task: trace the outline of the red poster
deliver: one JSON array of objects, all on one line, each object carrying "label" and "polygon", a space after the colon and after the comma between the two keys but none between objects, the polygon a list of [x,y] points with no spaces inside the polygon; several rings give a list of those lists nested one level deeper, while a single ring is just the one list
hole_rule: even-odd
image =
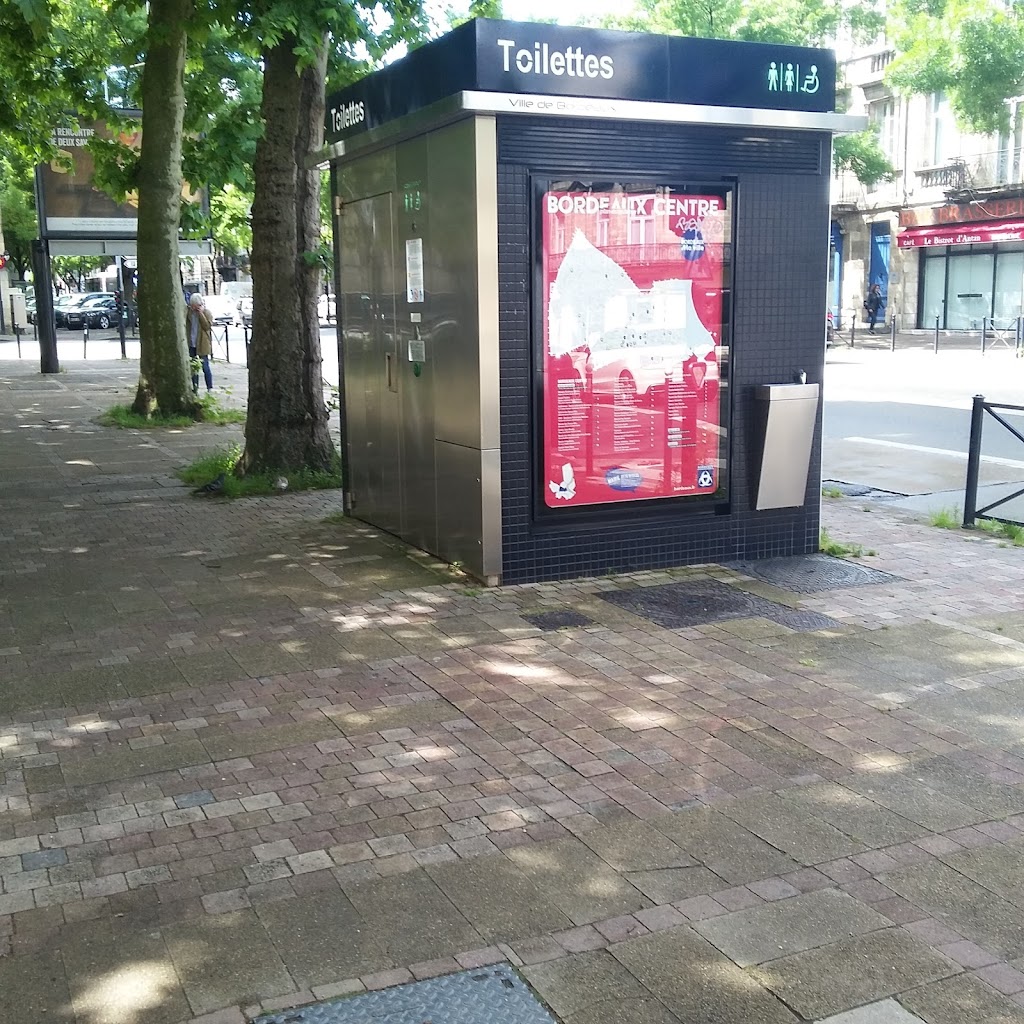
[{"label": "red poster", "polygon": [[724,467],[724,423],[719,365],[722,348],[724,266],[729,218],[725,196],[673,193],[665,188],[646,191],[553,191],[543,194],[544,492],[548,507],[566,507],[687,495],[712,494],[719,488]]}]

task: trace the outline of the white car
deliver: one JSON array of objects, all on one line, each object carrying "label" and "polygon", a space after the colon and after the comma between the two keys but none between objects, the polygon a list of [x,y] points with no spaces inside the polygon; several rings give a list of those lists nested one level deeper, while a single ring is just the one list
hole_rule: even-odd
[{"label": "white car", "polygon": [[223,324],[234,325],[240,323],[240,314],[235,300],[228,296],[218,295],[204,296],[204,303],[213,320],[214,324]]},{"label": "white car", "polygon": [[318,318],[321,323],[337,322],[337,317],[336,296],[332,294],[328,295],[324,294],[319,297],[318,302]]}]

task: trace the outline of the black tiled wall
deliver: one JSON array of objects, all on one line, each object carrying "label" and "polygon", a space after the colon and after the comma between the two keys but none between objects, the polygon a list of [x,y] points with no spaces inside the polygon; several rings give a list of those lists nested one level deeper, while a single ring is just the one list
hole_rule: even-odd
[{"label": "black tiled wall", "polygon": [[[824,133],[542,120],[498,118],[498,190],[502,479],[503,495],[503,580],[511,583],[594,575],[605,572],[806,553],[817,549],[820,499],[820,411],[813,449],[805,507],[759,512],[752,510],[757,423],[753,385],[791,381],[795,370],[804,369],[810,382],[821,382],[824,358],[824,319],[827,278],[829,136]],[[726,514],[677,502],[645,515],[631,514],[627,505],[608,507],[605,521],[568,525],[534,521],[533,490],[537,457],[532,434],[532,173],[583,177],[610,175],[624,181],[631,174],[705,183],[731,178],[736,182],[733,329],[730,354],[730,504]]]}]

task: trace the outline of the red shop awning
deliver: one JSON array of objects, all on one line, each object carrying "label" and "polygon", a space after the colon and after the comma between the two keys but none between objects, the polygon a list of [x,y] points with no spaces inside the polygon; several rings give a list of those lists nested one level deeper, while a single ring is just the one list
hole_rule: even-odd
[{"label": "red shop awning", "polygon": [[898,238],[898,248],[924,247],[998,242],[1005,241],[1024,241],[1024,220],[1013,220],[909,228],[899,231]]}]

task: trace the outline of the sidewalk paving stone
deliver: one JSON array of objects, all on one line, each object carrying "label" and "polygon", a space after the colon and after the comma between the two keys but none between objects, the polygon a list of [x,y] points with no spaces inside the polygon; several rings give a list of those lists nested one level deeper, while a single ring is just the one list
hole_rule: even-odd
[{"label": "sidewalk paving stone", "polygon": [[70,926],[62,933],[61,944],[74,1010],[84,1020],[103,1020],[136,1019],[151,1024],[175,1024],[189,1016],[189,1006],[160,931],[124,925],[122,919],[109,918]]},{"label": "sidewalk paving stone", "polygon": [[929,789],[909,772],[896,771],[875,772],[853,777],[843,782],[849,789],[919,825],[924,829],[939,832],[967,826],[984,820],[987,816],[977,809],[952,798]]},{"label": "sidewalk paving stone", "polygon": [[838,1014],[821,1021],[817,1024],[924,1024],[922,1019],[910,1013],[893,999],[887,999]]},{"label": "sidewalk paving stone", "polygon": [[[714,565],[482,591],[364,524],[338,516],[338,493],[306,492],[235,502],[194,500],[172,471],[212,445],[241,438],[237,427],[148,432],[102,429],[90,418],[135,387],[135,363],[75,363],[57,380],[45,380],[27,363],[0,363],[0,473],[9,486],[0,531],[0,1019],[97,1024],[126,993],[125,1014],[176,1024],[199,1014],[239,1022],[242,1008],[274,1008],[506,960],[558,978],[584,953],[640,980],[564,1017],[569,1024],[671,1024],[696,1020],[792,1022],[794,1013],[757,981],[780,968],[809,1007],[827,978],[855,1016],[903,1005],[931,1023],[1020,1020],[1024,944],[1017,862],[1024,837],[1024,750],[1013,725],[1024,690],[1024,569],[1021,551],[964,531],[938,531],[876,499],[824,501],[823,516],[832,534],[878,551],[869,564],[889,574],[885,583],[796,594]],[[667,630],[600,597],[667,586],[745,601],[763,598],[799,631],[749,616]],[[523,616],[552,613],[590,624],[543,632]],[[244,370],[218,363],[218,377],[245,394]],[[922,984],[936,963],[960,975]]]},{"label": "sidewalk paving stone", "polygon": [[638,889],[654,903],[659,905],[689,899],[696,896],[704,896],[722,889],[725,884],[721,878],[701,865],[690,868],[668,868],[651,871],[632,873],[626,875],[627,880]]},{"label": "sidewalk paving stone", "polygon": [[397,876],[344,887],[345,893],[362,918],[371,924],[375,940],[393,962],[400,964],[417,963],[488,945],[480,935],[423,869],[418,869]]},{"label": "sidewalk paving stone", "polygon": [[685,927],[630,940],[612,948],[611,953],[641,984],[683,1021],[714,1021],[718,1024],[796,1024],[797,1019],[786,1006],[758,984],[704,939]]},{"label": "sidewalk paving stone", "polygon": [[919,1015],[930,1024],[1024,1024],[1024,1008],[1002,995],[970,974],[963,974],[916,988],[899,996],[899,1001],[909,1010]]},{"label": "sidewalk paving stone", "polygon": [[500,941],[510,943],[539,934],[568,930],[573,924],[557,907],[541,887],[501,853],[428,867],[426,872],[488,943]]},{"label": "sidewalk paving stone", "polygon": [[361,917],[344,894],[338,888],[319,892],[314,895],[258,905],[256,912],[296,984],[303,988],[318,986],[340,978],[355,977],[390,968],[394,963],[379,946],[375,938],[375,922]]},{"label": "sidewalk paving stone", "polygon": [[743,968],[825,945],[843,938],[885,928],[892,923],[845,893],[833,889],[814,892],[695,923],[694,929]]},{"label": "sidewalk paving stone", "polygon": [[697,863],[694,859],[650,825],[632,817],[579,833],[578,838],[611,867],[620,872],[641,872],[690,867]]},{"label": "sidewalk paving stone", "polygon": [[834,783],[822,783],[790,789],[780,794],[783,801],[829,824],[854,840],[871,849],[908,842],[927,833],[926,829],[858,795],[841,785]]},{"label": "sidewalk paving stone", "polygon": [[794,870],[800,865],[789,856],[716,810],[702,808],[652,819],[651,824],[666,835],[689,854],[705,865],[727,882],[736,885]]},{"label": "sidewalk paving stone", "polygon": [[650,907],[650,901],[636,888],[576,839],[557,839],[545,843],[519,847],[506,851],[506,856],[530,877],[551,902],[577,926]]},{"label": "sidewalk paving stone", "polygon": [[1024,915],[1019,908],[1008,902],[994,892],[943,863],[933,862],[883,875],[882,880],[888,888],[954,926],[961,934],[982,946],[1008,958],[1024,956]]},{"label": "sidewalk paving stone", "polygon": [[958,965],[897,928],[839,941],[817,949],[795,954],[751,969],[751,976],[776,994],[804,1018],[811,1020],[831,1015],[953,975],[959,971]]},{"label": "sidewalk paving stone", "polygon": [[1005,843],[980,849],[966,850],[939,856],[943,863],[978,883],[1024,911],[1024,836]]},{"label": "sidewalk paving stone", "polygon": [[284,995],[296,987],[254,911],[241,910],[214,916],[201,916],[166,926],[162,930],[178,977],[194,1013],[201,1014],[236,1004],[251,1004],[267,997]]},{"label": "sidewalk paving stone", "polygon": [[760,795],[723,805],[723,812],[739,824],[804,865],[812,865],[862,852],[867,848],[864,844],[851,838],[836,828],[777,795]]},{"label": "sidewalk paving stone", "polygon": [[621,963],[605,950],[577,955],[523,969],[524,976],[561,1019],[583,1014],[597,1005],[612,1000],[632,1001],[648,995],[647,991]]},{"label": "sidewalk paving stone", "polygon": [[68,786],[84,786],[133,779],[141,776],[204,764],[210,760],[209,753],[198,740],[184,740],[139,750],[130,749],[126,744],[111,743],[109,750],[101,753],[84,749],[65,756],[60,764]]}]

